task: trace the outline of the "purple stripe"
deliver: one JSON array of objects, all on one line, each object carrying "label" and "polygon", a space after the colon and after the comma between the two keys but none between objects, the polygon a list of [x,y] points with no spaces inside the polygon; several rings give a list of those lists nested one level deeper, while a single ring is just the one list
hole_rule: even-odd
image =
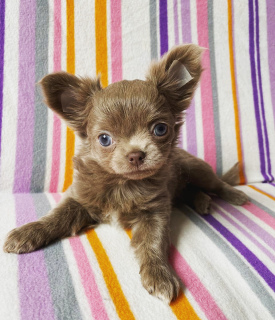
[{"label": "purple stripe", "polygon": [[167,11],[167,0],[160,0],[159,3],[159,9],[160,15],[159,19],[160,31],[160,54],[163,55],[164,53],[168,51],[168,30]]},{"label": "purple stripe", "polygon": [[273,181],[275,179],[274,178],[271,173],[271,163],[270,159],[269,142],[267,129],[265,113],[264,107],[264,103],[262,87],[261,66],[260,54],[259,39],[259,15],[258,0],[255,0],[256,4],[256,41],[257,51],[256,49],[257,55],[257,60],[259,87],[260,95],[260,99],[261,103],[260,103],[263,125],[263,129],[265,137],[266,158],[267,162],[267,168],[269,176],[269,181]]},{"label": "purple stripe", "polygon": [[272,102],[273,108],[274,126],[275,124],[275,89],[274,91],[275,85],[275,18],[274,20],[275,14],[275,1],[273,0],[266,0],[267,14],[267,37],[268,49],[269,69],[270,83]]},{"label": "purple stripe", "polygon": [[4,73],[3,75],[4,69],[4,46],[5,26],[5,0],[0,0],[0,158],[1,156],[1,148],[2,128],[2,123],[3,103],[3,83]]},{"label": "purple stripe", "polygon": [[19,22],[20,26],[19,37],[19,50],[20,54],[19,61],[18,106],[18,118],[17,137],[16,160],[14,185],[13,192],[29,192],[30,188],[32,171],[32,164],[34,124],[34,110],[35,88],[35,28],[36,0],[20,1],[20,11]]},{"label": "purple stripe", "polygon": [[215,211],[220,215],[232,225],[237,229],[244,235],[253,243],[263,252],[275,263],[275,256],[268,250],[255,238],[252,235],[239,225],[232,219],[225,214],[225,213],[215,206]]},{"label": "purple stripe", "polygon": [[275,277],[273,273],[257,258],[253,252],[252,252],[238,239],[226,228],[218,221],[211,215],[207,215],[202,217],[223,236],[252,266],[266,282],[273,291],[275,292]]},{"label": "purple stripe", "polygon": [[[191,103],[187,111],[186,125],[187,145],[187,151],[196,156],[197,154],[197,142],[196,127],[195,104],[194,99],[192,99]],[[182,30],[182,42],[185,43],[191,43],[192,41],[191,30],[191,19],[190,4],[190,0],[182,0],[181,3],[181,8]]]},{"label": "purple stripe", "polygon": [[249,2],[249,50],[250,56],[251,74],[253,91],[254,105],[258,135],[258,143],[261,166],[261,172],[264,178],[264,182],[270,180],[266,174],[265,157],[263,143],[263,139],[261,127],[261,122],[259,109],[259,105],[257,87],[256,71],[255,56],[254,32],[254,15],[253,0]]},{"label": "purple stripe", "polygon": [[235,207],[220,199],[215,200],[215,204],[216,203],[225,210],[238,220],[260,238],[272,249],[274,250],[275,246],[275,238],[273,237],[267,232],[253,221],[251,220],[245,215]]},{"label": "purple stripe", "polygon": [[[27,254],[22,254],[18,256],[19,284],[20,307],[21,319],[41,319],[50,320],[55,318],[52,300],[48,278],[44,255],[44,251],[40,250],[35,252]],[[16,218],[17,226],[20,226],[31,221],[37,220],[35,209],[32,197],[30,194],[15,194]]]}]

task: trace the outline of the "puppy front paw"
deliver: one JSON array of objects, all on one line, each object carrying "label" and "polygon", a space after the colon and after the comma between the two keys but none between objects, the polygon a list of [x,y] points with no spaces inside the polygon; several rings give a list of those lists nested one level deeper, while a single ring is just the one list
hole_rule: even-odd
[{"label": "puppy front paw", "polygon": [[24,253],[28,253],[33,251],[39,248],[45,244],[46,240],[46,236],[41,223],[37,222],[33,222],[18,228],[13,229],[8,235],[6,240],[4,244],[3,250],[8,253],[18,253],[16,254]]},{"label": "puppy front paw", "polygon": [[148,264],[142,266],[140,271],[142,284],[147,291],[161,300],[169,304],[171,301],[176,299],[179,293],[180,285],[178,278],[174,275],[169,266],[165,265]]},{"label": "puppy front paw", "polygon": [[194,208],[196,212],[202,215],[208,214],[210,213],[211,205],[212,200],[210,196],[205,193],[201,191],[199,191],[195,196],[194,200],[193,201]]}]

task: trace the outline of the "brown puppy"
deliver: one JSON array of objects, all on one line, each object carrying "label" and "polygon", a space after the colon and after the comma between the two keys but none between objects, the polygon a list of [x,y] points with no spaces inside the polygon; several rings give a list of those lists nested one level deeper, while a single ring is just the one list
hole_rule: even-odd
[{"label": "brown puppy", "polygon": [[211,200],[207,193],[212,193],[235,205],[241,205],[247,201],[247,196],[242,192],[235,189],[225,182],[235,183],[234,175],[239,168],[235,167],[222,180],[218,178],[209,165],[177,147],[177,139],[182,122],[183,112],[189,105],[202,72],[201,63],[202,48],[192,44],[175,47],[158,61],[152,64],[145,81],[137,80],[114,83],[103,89],[98,79],[79,78],[64,71],[48,75],[41,82],[48,106],[66,121],[69,126],[81,137],[81,149],[74,158],[74,181],[60,204],[42,219],[12,230],[8,236],[4,248],[5,252],[24,253],[33,251],[59,239],[78,234],[85,229],[93,227],[102,222],[106,222],[115,217],[124,228],[132,228],[132,243],[139,263],[142,284],[150,293],[168,302],[177,297],[180,285],[168,263],[169,235],[169,226],[172,204],[177,199],[183,199],[201,214],[208,213]]}]

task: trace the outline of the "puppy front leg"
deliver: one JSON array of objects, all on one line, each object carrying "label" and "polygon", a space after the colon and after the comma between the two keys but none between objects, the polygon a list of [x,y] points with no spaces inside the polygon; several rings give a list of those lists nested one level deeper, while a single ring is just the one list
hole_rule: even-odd
[{"label": "puppy front leg", "polygon": [[168,303],[169,303],[178,296],[180,286],[179,281],[168,262],[169,236],[169,215],[166,213],[149,212],[144,214],[139,222],[133,227],[133,235],[131,243],[135,250],[140,266],[140,272],[142,284],[149,293]]},{"label": "puppy front leg", "polygon": [[12,230],[8,235],[4,245],[4,251],[11,253],[28,253],[38,249],[47,245],[54,241],[70,236],[78,234],[83,230],[96,224],[96,220],[91,217],[87,210],[71,197],[67,197],[62,201],[47,215],[35,222],[32,222]]}]

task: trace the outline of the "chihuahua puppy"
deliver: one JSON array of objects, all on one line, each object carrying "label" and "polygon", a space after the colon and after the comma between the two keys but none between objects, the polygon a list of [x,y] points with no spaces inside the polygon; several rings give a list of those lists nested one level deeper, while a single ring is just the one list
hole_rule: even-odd
[{"label": "chihuahua puppy", "polygon": [[176,146],[184,111],[188,108],[202,73],[201,58],[203,49],[196,45],[189,44],[174,47],[158,62],[153,62],[145,80],[121,81],[102,88],[99,79],[80,78],[65,72],[59,72],[48,75],[42,79],[41,83],[47,105],[62,118],[81,137],[81,147],[74,159],[74,178],[73,183],[58,206],[43,218],[15,229],[10,232],[4,245],[5,252],[22,253],[31,252],[62,238],[76,235],[103,222],[107,222],[115,217],[123,228],[132,228],[132,236],[131,243],[134,248],[139,265],[142,284],[149,293],[169,303],[178,296],[180,282],[168,263],[169,237],[169,224],[172,206],[178,199],[182,199],[201,214],[209,213],[211,199],[208,194],[214,194],[235,205],[243,205],[247,200],[247,195],[229,185],[237,182],[238,170],[237,165],[221,179],[216,175],[208,164]]}]

